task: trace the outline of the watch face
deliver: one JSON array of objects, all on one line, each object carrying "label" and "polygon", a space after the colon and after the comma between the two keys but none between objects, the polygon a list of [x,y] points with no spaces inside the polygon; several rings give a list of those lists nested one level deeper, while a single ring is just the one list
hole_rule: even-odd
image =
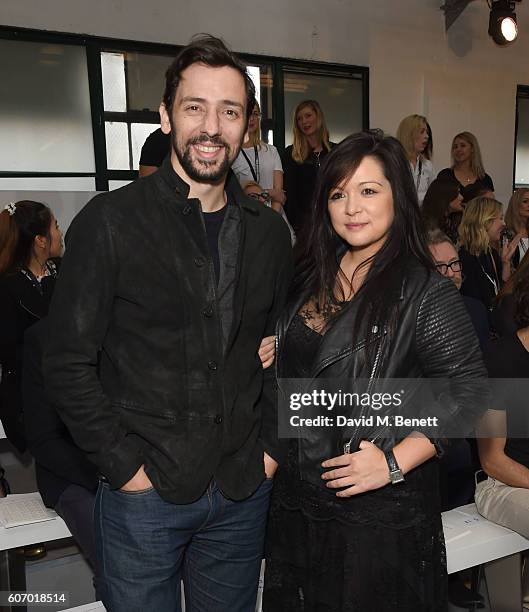
[{"label": "watch face", "polygon": [[391,484],[397,484],[404,481],[404,478],[400,469],[399,470],[391,471],[389,475],[390,477]]}]

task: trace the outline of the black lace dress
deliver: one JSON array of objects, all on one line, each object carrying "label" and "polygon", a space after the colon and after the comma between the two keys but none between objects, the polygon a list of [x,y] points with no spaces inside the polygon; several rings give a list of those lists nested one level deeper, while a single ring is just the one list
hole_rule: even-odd
[{"label": "black lace dress", "polygon": [[[287,459],[276,474],[268,524],[263,608],[264,612],[381,612],[385,610],[413,612],[434,612],[446,610],[446,557],[441,519],[436,460],[430,460],[408,474],[404,484],[386,487],[348,498],[337,498],[334,493],[323,486],[318,487],[300,479],[297,457],[297,440],[290,440]],[[296,315],[287,333],[284,357],[287,377],[308,377],[322,336],[307,325],[300,315]]]}]

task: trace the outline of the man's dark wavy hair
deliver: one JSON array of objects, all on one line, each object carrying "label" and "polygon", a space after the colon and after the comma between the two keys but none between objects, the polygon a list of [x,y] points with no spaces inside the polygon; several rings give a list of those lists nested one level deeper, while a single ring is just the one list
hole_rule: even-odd
[{"label": "man's dark wavy hair", "polygon": [[347,181],[354,173],[364,158],[370,156],[381,164],[385,176],[391,185],[394,208],[394,219],[385,243],[373,257],[363,262],[359,268],[371,265],[356,298],[360,301],[354,332],[355,336],[363,319],[368,322],[368,330],[374,325],[386,325],[391,328],[404,277],[410,257],[417,260],[429,270],[434,268],[422,226],[417,196],[409,163],[402,145],[396,138],[385,136],[381,130],[372,130],[350,135],[331,150],[322,164],[310,210],[310,220],[300,238],[296,254],[296,272],[290,295],[305,295],[316,299],[318,307],[324,311],[333,311],[346,296],[336,296],[336,281],[340,268],[339,264],[349,245],[334,231],[328,209],[328,200],[331,190]]},{"label": "man's dark wavy hair", "polygon": [[244,65],[233,53],[220,38],[207,34],[199,34],[192,38],[190,43],[181,50],[166,72],[166,84],[163,96],[163,102],[169,114],[171,113],[175,95],[183,70],[196,63],[200,63],[212,67],[221,67],[228,66],[239,72],[244,80],[247,98],[246,109],[246,121],[247,123],[255,105],[255,87]]}]

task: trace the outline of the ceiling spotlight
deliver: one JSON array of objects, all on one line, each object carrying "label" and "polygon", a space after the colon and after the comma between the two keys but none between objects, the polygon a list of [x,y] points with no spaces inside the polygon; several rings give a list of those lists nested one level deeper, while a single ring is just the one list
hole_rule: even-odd
[{"label": "ceiling spotlight", "polygon": [[505,45],[514,41],[517,37],[518,33],[516,13],[514,12],[514,8],[517,0],[492,0],[490,4],[490,15],[488,32],[496,44],[501,45]]}]

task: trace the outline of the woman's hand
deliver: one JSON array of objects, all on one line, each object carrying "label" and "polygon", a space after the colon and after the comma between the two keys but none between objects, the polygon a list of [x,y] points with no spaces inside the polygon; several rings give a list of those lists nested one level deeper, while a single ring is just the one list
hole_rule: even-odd
[{"label": "woman's hand", "polygon": [[263,369],[266,369],[272,365],[274,361],[275,357],[275,336],[269,336],[262,339],[258,354],[261,360]]},{"label": "woman's hand", "polygon": [[348,488],[335,493],[339,497],[349,497],[363,492],[380,488],[389,483],[389,468],[383,451],[374,444],[367,441],[362,441],[359,446],[360,450],[354,453],[346,454],[327,460],[322,463],[323,468],[335,468],[322,474],[322,479],[327,480],[327,488]]},{"label": "woman's hand", "polygon": [[515,252],[518,247],[521,237],[522,239],[522,233],[517,233],[512,240],[506,242],[502,247],[501,251],[501,255],[502,263],[510,262],[511,259]]},{"label": "woman's hand", "polygon": [[515,252],[518,247],[522,235],[518,232],[511,241],[506,242],[501,249],[502,273],[502,279],[504,282],[508,280],[512,272],[511,259]]}]

